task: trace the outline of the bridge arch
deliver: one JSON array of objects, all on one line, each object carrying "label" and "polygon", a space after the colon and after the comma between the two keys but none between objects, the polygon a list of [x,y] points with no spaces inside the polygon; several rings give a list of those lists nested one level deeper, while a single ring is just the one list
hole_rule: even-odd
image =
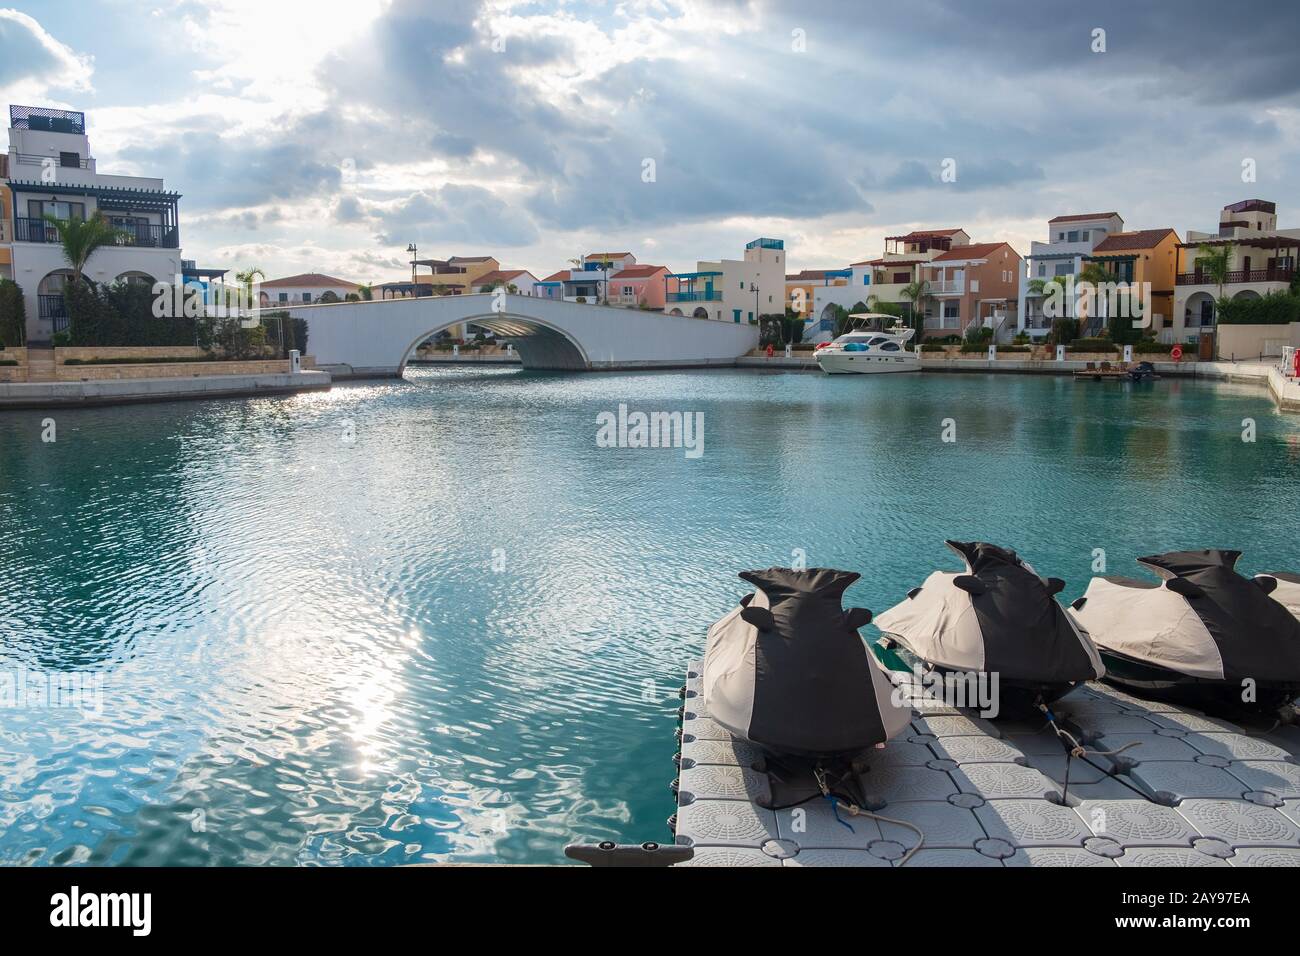
[{"label": "bridge arch", "polygon": [[525,364],[530,367],[560,370],[584,370],[591,367],[590,359],[581,343],[565,330],[551,323],[529,315],[504,311],[469,315],[451,320],[444,320],[411,340],[402,355],[398,371],[400,377],[417,348],[421,343],[443,331],[464,324],[472,324],[488,329],[497,337],[510,340]]},{"label": "bridge arch", "polygon": [[636,309],[576,303],[536,296],[498,293],[398,298],[381,300],[272,306],[267,312],[286,313],[307,322],[306,354],[337,378],[400,376],[418,344],[443,330],[471,322],[514,344],[525,368],[567,370],[728,366],[757,345],[757,327]]}]

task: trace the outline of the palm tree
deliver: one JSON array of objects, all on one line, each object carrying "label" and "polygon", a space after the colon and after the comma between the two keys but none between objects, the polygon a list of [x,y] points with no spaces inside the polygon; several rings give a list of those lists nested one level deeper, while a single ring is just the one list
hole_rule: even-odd
[{"label": "palm tree", "polygon": [[929,294],[929,284],[927,280],[920,279],[905,286],[901,291],[901,295],[912,304],[917,339],[918,343],[924,334],[924,315],[922,307],[923,301]]},{"label": "palm tree", "polygon": [[1199,271],[1204,272],[1217,287],[1219,292],[1216,302],[1216,312],[1220,309],[1225,299],[1224,289],[1231,266],[1234,249],[1233,243],[1227,243],[1222,246],[1215,246],[1204,242],[1198,248],[1196,263]]},{"label": "palm tree", "polygon": [[116,244],[129,238],[129,232],[112,227],[100,211],[96,211],[89,219],[72,218],[65,220],[48,214],[44,216],[45,221],[55,229],[67,260],[73,273],[73,281],[80,281],[90,259],[97,250],[105,246]]}]

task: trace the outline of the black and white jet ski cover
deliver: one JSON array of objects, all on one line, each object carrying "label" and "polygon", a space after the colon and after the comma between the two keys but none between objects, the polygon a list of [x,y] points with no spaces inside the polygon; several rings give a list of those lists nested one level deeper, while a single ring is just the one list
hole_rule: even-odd
[{"label": "black and white jet ski cover", "polygon": [[1072,622],[1054,596],[1064,588],[1063,580],[1040,577],[1015,551],[984,542],[960,542],[949,540],[945,542],[967,564],[965,573],[935,571],[901,603],[881,614],[876,623],[882,632],[924,663],[942,671],[997,674],[1000,687],[1025,691],[1048,702],[1078,682],[1101,677],[1105,668],[1087,632]]},{"label": "black and white jet ski cover", "polygon": [[1184,677],[1239,686],[1245,681],[1292,696],[1300,690],[1300,619],[1273,596],[1280,586],[1278,578],[1265,574],[1250,580],[1234,570],[1240,551],[1213,549],[1171,552],[1137,559],[1163,580],[1159,585],[1119,578],[1093,578],[1085,595],[1073,604],[1071,613],[1091,634],[1104,654]]},{"label": "black and white jet ski cover", "polygon": [[910,706],[892,701],[893,686],[856,629],[871,621],[869,610],[842,608],[842,594],[860,575],[832,569],[772,569],[740,573],[740,578],[754,585],[756,591],[709,629],[702,678],[703,697],[711,717],[731,733],[770,752],[805,757],[853,757],[901,733],[910,725]]}]

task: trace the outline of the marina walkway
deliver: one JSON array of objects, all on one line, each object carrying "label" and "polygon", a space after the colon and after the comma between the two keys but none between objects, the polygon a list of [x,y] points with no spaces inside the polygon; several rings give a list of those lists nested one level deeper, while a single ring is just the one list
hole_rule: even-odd
[{"label": "marina walkway", "polygon": [[[910,674],[890,674],[914,703],[912,729],[873,757],[861,779],[872,811],[920,827],[925,841],[905,865],[981,867],[1022,866],[1300,866],[1300,727],[1245,729],[1185,708],[1139,700],[1101,682],[1078,688],[1056,705],[1057,716],[1092,751],[1112,751],[1136,743],[1113,758],[1089,756],[1100,770],[1077,758],[1070,762],[1066,797],[1067,756],[1053,732],[1036,724],[990,722],[927,697]],[[697,663],[688,672],[682,724],[675,842],[695,847],[693,866],[895,866],[918,841],[916,833],[898,825],[841,813],[842,824],[823,798],[792,809],[770,810],[770,786],[762,756],[749,744],[736,741],[704,712]],[[815,793],[811,778],[803,786]]]}]

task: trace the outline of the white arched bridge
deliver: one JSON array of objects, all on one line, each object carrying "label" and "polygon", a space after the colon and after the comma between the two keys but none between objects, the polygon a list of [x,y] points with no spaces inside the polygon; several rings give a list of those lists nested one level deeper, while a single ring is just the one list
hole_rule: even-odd
[{"label": "white arched bridge", "polygon": [[513,343],[525,369],[600,370],[728,365],[758,345],[758,327],[640,310],[575,303],[538,297],[507,294],[483,293],[313,305],[288,304],[263,310],[289,313],[308,322],[307,350],[319,366],[338,378],[400,376],[417,345],[439,332],[469,322]]}]

